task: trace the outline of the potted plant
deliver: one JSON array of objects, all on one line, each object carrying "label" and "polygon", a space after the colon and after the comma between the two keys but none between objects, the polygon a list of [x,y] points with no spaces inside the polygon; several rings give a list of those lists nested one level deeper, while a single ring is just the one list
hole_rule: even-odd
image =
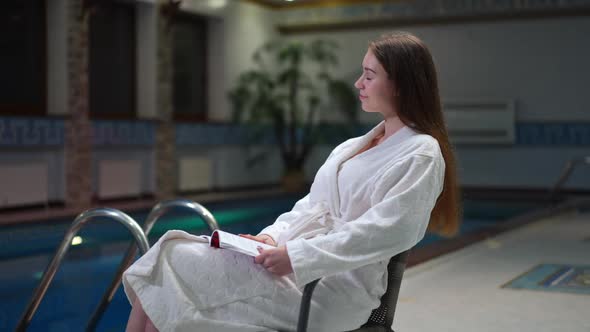
[{"label": "potted plant", "polygon": [[[357,124],[357,108],[358,100],[351,83],[336,79],[330,74],[337,64],[337,43],[325,40],[315,40],[310,42],[288,41],[273,41],[263,45],[255,51],[253,58],[255,67],[242,73],[228,95],[232,104],[234,121],[244,124],[250,124],[251,141],[255,142],[271,130],[280,153],[284,168],[282,183],[285,189],[291,191],[302,190],[305,185],[304,165],[314,147],[326,137],[322,135],[324,124],[320,112],[340,112],[348,125]],[[258,154],[251,160],[260,160],[264,158],[264,154]]]}]

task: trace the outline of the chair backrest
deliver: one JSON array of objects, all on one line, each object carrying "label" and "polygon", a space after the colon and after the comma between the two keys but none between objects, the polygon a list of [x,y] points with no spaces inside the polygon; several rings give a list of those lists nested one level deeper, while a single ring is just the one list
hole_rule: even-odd
[{"label": "chair backrest", "polygon": [[407,250],[391,258],[388,265],[388,284],[386,292],[381,299],[381,304],[378,308],[373,310],[369,318],[368,322],[363,325],[363,327],[376,326],[382,326],[388,329],[392,326],[397,302],[402,279],[405,268],[409,250]]},{"label": "chair backrest", "polygon": [[[391,258],[388,264],[388,284],[386,292],[381,298],[381,305],[376,309],[374,309],[367,322],[359,329],[354,331],[362,331],[373,330],[378,327],[381,330],[391,331],[392,324],[402,279],[409,251],[408,250]],[[297,328],[297,332],[303,332],[307,331],[308,317],[309,319],[310,304],[313,291],[320,279],[316,279],[305,286],[303,291]]]}]

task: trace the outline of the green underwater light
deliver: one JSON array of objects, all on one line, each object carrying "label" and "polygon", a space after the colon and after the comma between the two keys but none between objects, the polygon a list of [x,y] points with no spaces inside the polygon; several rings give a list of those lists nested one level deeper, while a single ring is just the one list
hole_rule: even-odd
[{"label": "green underwater light", "polygon": [[[213,214],[218,223],[219,227],[222,229],[226,226],[238,223],[243,223],[256,222],[258,218],[270,216],[268,215],[273,212],[273,209],[249,208],[243,208],[234,210],[215,212]],[[198,216],[180,216],[178,217],[174,217],[166,218],[166,221],[161,223],[156,223],[150,233],[151,236],[165,233],[167,231],[172,229],[187,230],[195,231],[200,229],[207,230],[207,224]]]}]

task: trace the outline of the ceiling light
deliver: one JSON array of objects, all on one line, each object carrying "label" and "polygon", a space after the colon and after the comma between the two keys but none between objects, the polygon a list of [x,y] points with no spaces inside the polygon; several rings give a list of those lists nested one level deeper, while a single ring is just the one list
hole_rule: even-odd
[{"label": "ceiling light", "polygon": [[214,9],[219,9],[225,7],[227,4],[227,0],[209,0],[208,3],[209,7],[213,8]]}]

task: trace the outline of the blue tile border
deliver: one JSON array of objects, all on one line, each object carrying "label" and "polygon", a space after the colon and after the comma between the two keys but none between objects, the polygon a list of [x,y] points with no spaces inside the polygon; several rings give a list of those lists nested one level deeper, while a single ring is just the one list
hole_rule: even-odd
[{"label": "blue tile border", "polygon": [[[187,145],[204,145],[208,146],[227,145],[233,145],[260,144],[265,145],[272,144],[276,144],[276,139],[272,127],[265,125],[260,126],[228,124],[178,124],[176,127],[176,144],[180,146]],[[320,144],[337,144],[348,138],[360,135],[373,127],[359,126],[353,129],[349,126],[337,125],[326,125],[320,127],[318,131],[321,135],[319,139]],[[301,141],[301,129],[296,132],[297,141]]]},{"label": "blue tile border", "polygon": [[93,135],[93,146],[118,146],[122,145],[129,146],[153,146],[155,142],[156,123],[148,121],[111,121],[98,120],[92,121]]},{"label": "blue tile border", "polygon": [[562,292],[579,294],[590,295],[590,265],[547,264],[541,264],[534,267],[522,275],[502,286],[503,288],[522,289],[557,292]]},{"label": "blue tile border", "polygon": [[64,119],[17,117],[0,117],[0,147],[44,147],[63,146],[64,142]]},{"label": "blue tile border", "polygon": [[[0,117],[0,147],[63,147],[65,143],[65,120],[53,118],[17,117]],[[108,146],[115,145],[138,146],[153,146],[155,143],[155,136],[156,124],[149,121],[110,121],[96,120],[92,122],[92,142],[94,146]]]},{"label": "blue tile border", "polygon": [[[230,123],[213,124],[209,123],[177,123],[175,128],[176,132],[175,142],[178,146],[199,146],[244,145],[254,141],[258,144],[275,144],[275,139],[271,126],[258,126],[238,125]],[[26,117],[0,117],[0,147],[60,147],[64,145],[65,120],[58,118]],[[590,146],[590,121],[580,123],[516,123],[516,146]],[[93,146],[153,146],[155,142],[157,123],[152,121],[140,120],[92,120]],[[371,125],[360,125],[354,129],[341,125],[325,125],[320,128],[321,135],[320,144],[336,144],[350,137],[358,136],[371,129]],[[258,136],[258,140],[252,140],[253,136]]]},{"label": "blue tile border", "polygon": [[[516,146],[590,146],[590,123],[516,123]],[[253,134],[251,128],[230,124],[177,124],[176,144],[181,145],[241,145],[248,141],[248,136]],[[336,144],[347,138],[363,134],[373,127],[369,125],[361,125],[355,130],[346,129],[343,125],[325,125],[320,130],[323,134],[322,144]],[[267,128],[261,144],[273,144],[274,140],[271,128]]]},{"label": "blue tile border", "polygon": [[516,129],[517,145],[538,145],[545,146],[550,145],[585,146],[590,145],[590,123],[518,123]]},{"label": "blue tile border", "polygon": [[[249,140],[249,136],[253,134],[253,130],[249,131],[247,127],[230,124],[198,124],[181,123],[176,125],[176,144],[180,146],[193,145],[218,146],[219,145],[240,145],[247,144]],[[272,144],[273,140],[268,131],[263,128],[262,131],[264,138],[262,142],[266,144]]]}]

